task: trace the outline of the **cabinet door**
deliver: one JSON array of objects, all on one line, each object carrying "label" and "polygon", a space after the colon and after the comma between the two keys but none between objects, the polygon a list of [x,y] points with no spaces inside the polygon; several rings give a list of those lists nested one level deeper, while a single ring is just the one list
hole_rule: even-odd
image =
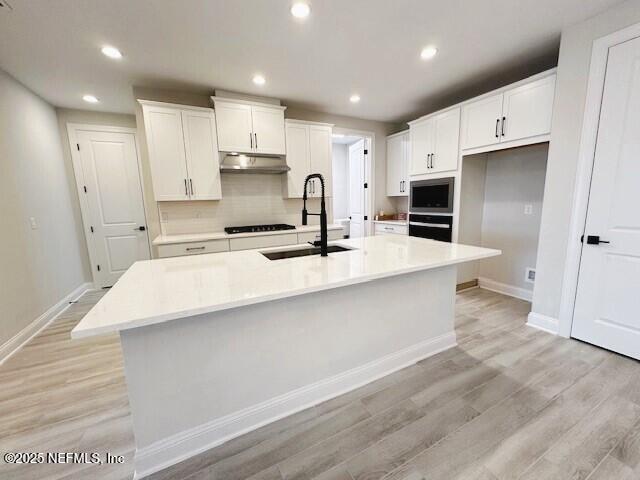
[{"label": "cabinet door", "polygon": [[184,139],[181,113],[179,109],[167,107],[144,105],[143,109],[144,123],[150,163],[154,193],[156,201],[164,201],[189,200],[187,185],[188,177],[186,166]]},{"label": "cabinet door", "polygon": [[502,115],[503,94],[498,94],[464,106],[462,109],[462,124],[461,139],[462,149],[470,149],[499,143],[500,139],[500,122]]},{"label": "cabinet door", "polygon": [[409,185],[409,167],[411,155],[411,148],[410,135],[408,132],[402,136],[402,158],[400,170],[400,179],[402,183],[400,196],[408,197]]},{"label": "cabinet door", "polygon": [[387,181],[386,190],[387,196],[400,196],[402,193],[403,170],[403,165],[405,153],[404,135],[399,135],[387,139]]},{"label": "cabinet door", "polygon": [[215,101],[215,110],[217,121],[217,138],[220,151],[231,152],[251,153],[253,150],[253,145],[252,114],[250,105],[241,104],[229,102]]},{"label": "cabinet door", "polygon": [[252,121],[254,137],[254,151],[258,153],[274,155],[285,155],[285,150],[284,111],[279,108],[274,108],[258,106],[252,106]]},{"label": "cabinet door", "polygon": [[502,136],[500,140],[505,141],[516,140],[550,133],[556,76],[553,75],[505,92],[504,96]]},{"label": "cabinet door", "polygon": [[219,158],[215,126],[215,117],[213,112],[182,110],[182,117],[187,167],[189,181],[190,199],[195,200],[219,200],[221,196],[221,189],[219,163]]},{"label": "cabinet door", "polygon": [[284,186],[284,196],[287,198],[302,198],[303,194],[303,186],[305,178],[310,172],[309,145],[309,125],[294,123],[286,123],[286,147],[287,153],[286,158],[287,164],[291,169],[286,175],[286,183]]},{"label": "cabinet door", "polygon": [[[320,173],[324,177],[325,183],[325,196],[328,197],[332,196],[331,185],[332,187],[332,157],[331,128],[309,125],[309,145],[310,173]],[[321,197],[321,185],[316,179],[313,197]]]},{"label": "cabinet door", "polygon": [[434,151],[434,123],[432,119],[428,119],[410,126],[411,159],[410,164],[410,175],[416,175],[429,173],[429,164],[430,156]]},{"label": "cabinet door", "polygon": [[435,148],[431,162],[429,172],[432,173],[445,171],[456,170],[458,165],[459,147],[460,115],[460,108],[455,109],[434,117],[435,131]]}]

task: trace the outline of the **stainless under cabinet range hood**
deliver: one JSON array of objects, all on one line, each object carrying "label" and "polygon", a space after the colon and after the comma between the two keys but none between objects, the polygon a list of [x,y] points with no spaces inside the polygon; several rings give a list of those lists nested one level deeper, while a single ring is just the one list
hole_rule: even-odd
[{"label": "stainless under cabinet range hood", "polygon": [[248,155],[233,153],[221,153],[221,158],[220,171],[223,173],[249,173],[272,174],[280,174],[288,172],[290,168],[286,163],[286,158],[282,156],[262,156]]}]

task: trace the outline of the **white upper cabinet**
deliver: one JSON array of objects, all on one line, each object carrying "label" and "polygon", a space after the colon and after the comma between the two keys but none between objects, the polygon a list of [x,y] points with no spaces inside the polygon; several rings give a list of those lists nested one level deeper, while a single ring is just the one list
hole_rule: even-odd
[{"label": "white upper cabinet", "polygon": [[410,125],[410,138],[411,150],[410,175],[416,175],[428,173],[431,154],[434,150],[435,132],[433,120],[431,118],[419,121]]},{"label": "white upper cabinet", "polygon": [[386,188],[387,196],[408,196],[408,177],[409,159],[411,154],[410,147],[409,132],[407,131],[387,137],[387,184]]},{"label": "white upper cabinet", "polygon": [[459,156],[460,108],[456,108],[434,117],[435,139],[435,146],[429,166],[430,166],[428,173],[432,173],[455,170],[457,169]]},{"label": "white upper cabinet", "polygon": [[[309,145],[310,173],[319,173],[323,176],[325,184],[325,197],[332,197],[332,128],[328,126],[309,125]],[[313,190],[310,195],[312,197],[321,197],[321,187],[318,180],[314,180]]]},{"label": "white upper cabinet", "polygon": [[252,106],[252,119],[254,139],[254,151],[258,153],[278,155],[285,154],[284,110],[280,108],[276,108],[257,106]]},{"label": "white upper cabinet", "polygon": [[503,94],[498,94],[464,106],[462,110],[463,114],[461,137],[462,149],[476,148],[494,144],[499,142],[500,134],[500,121],[502,114]]},{"label": "white upper cabinet", "polygon": [[218,158],[219,156],[216,135],[215,117],[213,111],[204,111],[182,110],[182,123],[183,127],[187,169],[189,180],[189,195],[191,200],[216,200],[221,198],[221,185]]},{"label": "white upper cabinet", "polygon": [[216,200],[221,198],[221,192],[217,140],[215,132],[215,116],[213,110],[205,108],[180,106],[155,102],[139,101],[142,105],[145,130],[149,156],[154,194],[156,201],[201,200]]},{"label": "white upper cabinet", "polygon": [[462,112],[462,135],[461,142],[463,150],[481,149],[503,143],[510,142],[506,147],[524,145],[531,142],[532,138],[550,134],[556,75],[553,74],[505,91],[499,94],[483,98],[477,101],[464,105]]},{"label": "white upper cabinet", "polygon": [[220,151],[229,152],[251,152],[253,149],[253,140],[252,117],[251,106],[244,104],[234,103],[222,101],[215,101],[215,110],[217,118],[217,137]]},{"label": "white upper cabinet", "polygon": [[503,115],[501,129],[501,141],[509,141],[542,135],[549,134],[551,130],[552,110],[555,91],[555,84],[556,76],[554,75],[533,82],[504,92],[503,109]]},{"label": "white upper cabinet", "polygon": [[410,124],[411,162],[410,175],[416,175],[443,172],[457,169],[458,161],[460,118],[460,108],[456,108]]},{"label": "white upper cabinet", "polygon": [[275,105],[259,104],[230,100],[225,100],[215,97],[214,101],[217,118],[217,138],[220,151],[252,154],[277,155],[284,155],[286,151],[285,144],[284,111],[285,107]]},{"label": "white upper cabinet", "polygon": [[[285,120],[286,134],[287,164],[291,169],[285,176],[283,180],[283,197],[288,198],[302,198],[305,178],[312,173],[321,173],[325,180],[325,196],[331,196],[332,173],[332,146],[331,141],[332,125],[292,120]],[[319,180],[311,180],[307,191],[308,197],[319,197],[321,193]]]}]

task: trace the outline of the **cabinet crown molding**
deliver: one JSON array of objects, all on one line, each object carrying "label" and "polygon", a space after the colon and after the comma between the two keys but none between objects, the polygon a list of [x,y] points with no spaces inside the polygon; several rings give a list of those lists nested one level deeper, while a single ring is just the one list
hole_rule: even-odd
[{"label": "cabinet crown molding", "polygon": [[334,128],[335,124],[319,122],[309,121],[304,120],[292,119],[287,118],[286,120],[285,118],[285,124],[293,124],[310,125],[320,127]]},{"label": "cabinet crown molding", "polygon": [[284,111],[287,107],[285,106],[268,103],[252,101],[240,99],[223,97],[215,96],[210,96],[211,100],[215,103],[220,102],[240,104],[255,106],[265,107]]},{"label": "cabinet crown molding", "polygon": [[151,106],[168,107],[177,108],[185,110],[189,110],[207,112],[211,113],[214,109],[207,107],[195,106],[183,104],[179,104],[166,102],[147,100],[141,99],[137,99],[138,103],[144,106]]}]

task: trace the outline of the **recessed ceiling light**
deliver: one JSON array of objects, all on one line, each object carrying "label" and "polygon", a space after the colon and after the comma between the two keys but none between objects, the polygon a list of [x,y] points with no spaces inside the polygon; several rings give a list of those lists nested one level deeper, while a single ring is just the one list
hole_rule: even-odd
[{"label": "recessed ceiling light", "polygon": [[297,18],[305,18],[309,16],[310,12],[310,4],[303,2],[295,2],[292,6],[290,11],[293,16]]},{"label": "recessed ceiling light", "polygon": [[82,97],[82,98],[85,102],[92,103],[97,103],[99,102],[98,98],[93,95],[87,94]]},{"label": "recessed ceiling light", "polygon": [[353,94],[349,99],[351,103],[358,103],[360,100],[361,99],[359,95],[355,94]]},{"label": "recessed ceiling light", "polygon": [[260,86],[264,85],[266,82],[266,80],[264,76],[259,74],[255,74],[253,78],[253,83]]},{"label": "recessed ceiling light", "polygon": [[106,56],[113,59],[121,59],[122,55],[120,51],[116,48],[111,46],[104,46],[101,50],[102,53]]},{"label": "recessed ceiling light", "polygon": [[425,60],[433,58],[436,54],[437,54],[438,50],[435,46],[427,46],[422,49],[421,54],[421,58]]}]

